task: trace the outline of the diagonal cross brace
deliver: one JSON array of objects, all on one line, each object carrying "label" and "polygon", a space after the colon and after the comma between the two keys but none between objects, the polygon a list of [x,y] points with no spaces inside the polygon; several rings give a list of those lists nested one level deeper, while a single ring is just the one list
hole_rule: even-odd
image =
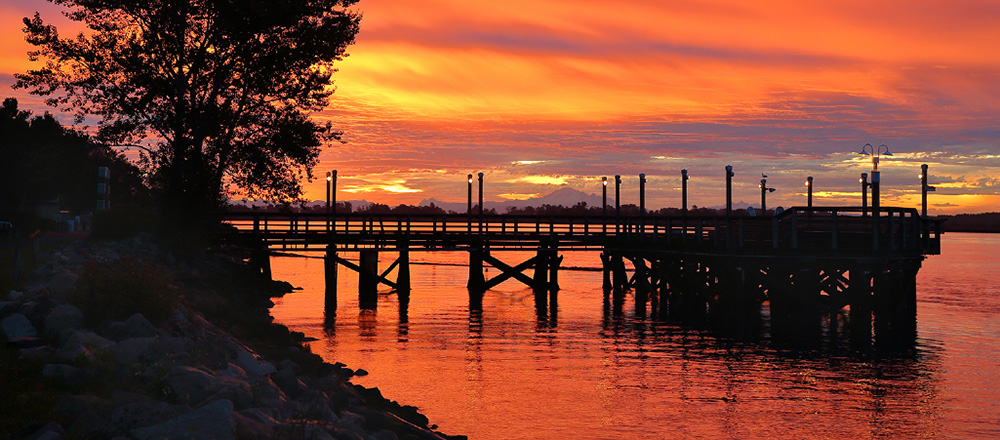
[{"label": "diagonal cross brace", "polygon": [[[331,256],[337,263],[342,265],[360,274],[362,271],[360,267],[356,264],[338,256]],[[394,289],[397,289],[397,284],[387,279],[384,275],[372,274],[376,279],[380,283],[384,284]]]},{"label": "diagonal cross brace", "polygon": [[482,260],[501,270],[503,273],[491,279],[486,282],[485,289],[490,289],[511,278],[515,278],[530,287],[534,286],[534,280],[523,273],[524,270],[534,265],[538,257],[533,257],[513,267],[497,259],[491,255],[485,254]]}]

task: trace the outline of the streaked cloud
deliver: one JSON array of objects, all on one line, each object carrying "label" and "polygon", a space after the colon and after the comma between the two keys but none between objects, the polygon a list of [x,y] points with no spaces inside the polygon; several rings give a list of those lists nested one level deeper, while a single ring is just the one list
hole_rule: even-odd
[{"label": "streaked cloud", "polygon": [[[763,171],[777,191],[767,197],[769,206],[804,204],[804,176],[814,176],[816,204],[857,204],[860,198],[859,173],[871,171],[871,161],[855,154],[863,143],[888,144],[895,155],[880,162],[886,203],[919,204],[919,166],[930,166],[933,209],[942,212],[1000,210],[996,176],[1000,176],[1000,86],[1000,4],[990,1],[789,1],[609,2],[556,0],[503,2],[364,0],[356,7],[365,14],[357,42],[335,76],[338,89],[330,108],[315,116],[344,131],[348,145],[336,145],[322,153],[320,169],[339,169],[341,187],[384,203],[417,203],[423,198],[465,200],[468,173],[484,172],[487,200],[545,193],[552,184],[600,193],[600,176],[623,175],[622,203],[637,201],[637,174],[647,173],[647,206],[679,206],[679,169],[690,170],[690,204],[715,207],[724,203],[724,165],[735,166],[734,198],[751,202],[759,200],[758,182]],[[59,8],[45,2],[0,0],[4,28],[0,58],[0,82],[10,83],[9,74],[26,68],[19,18],[41,8],[48,19]],[[322,198],[323,182],[306,183],[310,199]]]}]

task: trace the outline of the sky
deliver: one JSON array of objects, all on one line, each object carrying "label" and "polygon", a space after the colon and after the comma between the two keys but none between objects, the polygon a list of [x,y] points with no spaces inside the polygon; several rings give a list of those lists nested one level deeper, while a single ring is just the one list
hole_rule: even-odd
[{"label": "sky", "polygon": [[[725,205],[725,165],[734,166],[734,200],[760,204],[760,175],[767,174],[768,207],[805,205],[807,176],[814,176],[814,205],[845,206],[860,205],[860,173],[871,171],[871,159],[857,154],[864,144],[886,145],[893,155],[880,157],[882,205],[920,207],[920,164],[930,166],[930,214],[1000,212],[1000,2],[959,0],[813,1],[573,1],[362,0],[353,8],[363,13],[360,33],[335,77],[337,91],[329,107],[313,117],[331,121],[347,142],[324,149],[315,176],[338,170],[338,200],[363,199],[391,205],[425,200],[465,201],[467,174],[484,173],[486,201],[539,197],[564,187],[600,194],[602,176],[622,175],[622,203],[638,203],[638,174],[646,174],[647,208],[680,206],[680,169],[689,170],[690,205],[716,207]],[[29,68],[19,19],[40,10],[43,18],[72,29],[53,4],[39,0],[0,0],[0,89],[37,113],[47,110],[38,99],[10,89],[12,74]],[[304,183],[309,201],[326,198],[323,179]]]}]

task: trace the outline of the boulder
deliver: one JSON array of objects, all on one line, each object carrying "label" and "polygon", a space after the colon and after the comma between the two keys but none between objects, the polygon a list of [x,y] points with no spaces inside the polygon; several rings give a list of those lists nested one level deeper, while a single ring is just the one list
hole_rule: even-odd
[{"label": "boulder", "polygon": [[165,422],[189,411],[188,407],[177,405],[173,405],[163,402],[147,400],[143,401],[126,401],[113,409],[104,430],[108,437],[117,436],[128,436],[134,428],[146,427]]},{"label": "boulder", "polygon": [[60,384],[72,387],[79,387],[96,378],[97,374],[92,370],[79,368],[64,364],[45,364],[42,370],[42,376]]},{"label": "boulder", "polygon": [[131,338],[144,337],[154,337],[158,335],[158,331],[156,327],[141,314],[135,313],[124,321],[118,322],[110,322],[101,326],[101,333],[105,336],[116,341],[120,341]]},{"label": "boulder", "polygon": [[6,340],[22,337],[34,337],[38,336],[38,332],[25,315],[18,313],[14,313],[0,321],[0,328]]},{"label": "boulder", "polygon": [[270,376],[272,381],[285,393],[293,397],[297,397],[307,389],[305,385],[296,375],[293,368],[285,368]]},{"label": "boulder", "polygon": [[46,332],[50,335],[57,335],[64,330],[69,329],[79,329],[83,326],[84,316],[81,310],[73,305],[63,304],[55,307],[50,311],[44,322]]},{"label": "boulder", "polygon": [[52,276],[48,281],[48,289],[53,296],[60,298],[67,298],[75,289],[79,276],[70,272],[63,271]]},{"label": "boulder", "polygon": [[269,375],[278,372],[274,365],[259,358],[248,350],[242,347],[240,347],[237,351],[234,363],[240,367],[249,375],[256,376]]},{"label": "boulder", "polygon": [[150,440],[168,438],[174,439],[213,440],[235,439],[235,427],[233,413],[233,403],[227,400],[217,400],[185,414],[159,424],[132,430],[133,436],[140,440]]},{"label": "boulder", "polygon": [[171,393],[177,402],[192,405],[200,403],[212,397],[219,398],[225,398],[231,405],[235,403],[241,407],[248,406],[252,401],[253,396],[248,383],[227,377],[217,376],[196,368],[187,366],[175,366],[162,379],[163,384]]},{"label": "boulder", "polygon": [[155,338],[149,337],[135,337],[124,339],[109,348],[119,366],[127,366],[140,361],[143,355],[153,342]]}]

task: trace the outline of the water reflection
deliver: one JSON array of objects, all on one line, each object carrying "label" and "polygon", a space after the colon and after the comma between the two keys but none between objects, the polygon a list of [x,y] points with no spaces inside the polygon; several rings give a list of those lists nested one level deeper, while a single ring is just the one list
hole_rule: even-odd
[{"label": "water reflection", "polygon": [[[420,407],[443,431],[478,438],[575,438],[582,432],[599,438],[728,437],[846,437],[935,437],[944,432],[995,433],[995,411],[966,410],[997,400],[992,379],[980,376],[994,357],[984,356],[979,369],[943,366],[954,361],[955,345],[969,342],[942,341],[946,324],[935,323],[934,309],[923,309],[921,337],[891,343],[877,333],[855,338],[849,311],[816,316],[801,323],[773,322],[768,303],[753,313],[722,315],[709,313],[694,319],[681,319],[668,313],[674,303],[650,293],[647,313],[635,313],[635,293],[604,294],[599,273],[565,271],[559,276],[562,289],[554,296],[505,284],[478,297],[465,290],[467,266],[414,266],[412,301],[383,293],[378,296],[379,316],[373,311],[361,311],[357,320],[342,317],[357,307],[351,275],[342,276],[340,317],[321,314],[322,296],[300,279],[292,281],[305,289],[282,299],[273,311],[277,320],[311,336],[326,336],[311,347],[325,358],[368,370],[371,374],[356,381],[380,388],[389,398]],[[993,320],[975,319],[967,324],[971,336],[985,324]],[[397,331],[378,332],[379,320]]]}]

